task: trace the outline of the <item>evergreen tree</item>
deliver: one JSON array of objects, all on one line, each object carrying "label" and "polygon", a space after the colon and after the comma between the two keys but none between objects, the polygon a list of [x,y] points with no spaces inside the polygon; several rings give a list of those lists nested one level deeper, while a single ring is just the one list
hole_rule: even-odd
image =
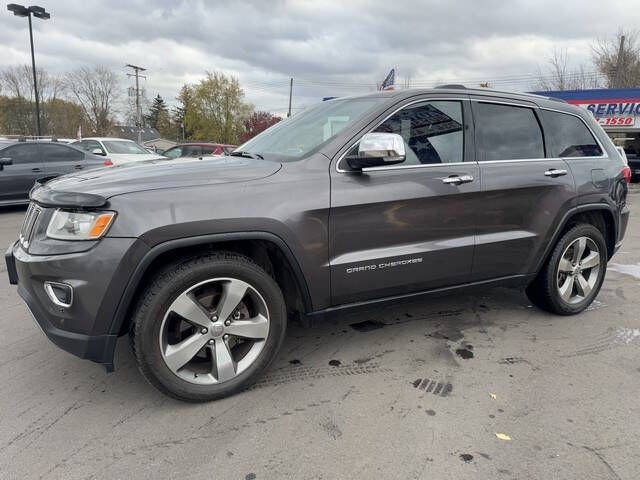
[{"label": "evergreen tree", "polygon": [[147,115],[146,116],[146,122],[149,127],[157,129],[162,137],[171,136],[171,128],[169,112],[168,108],[163,98],[158,94],[154,99]]}]

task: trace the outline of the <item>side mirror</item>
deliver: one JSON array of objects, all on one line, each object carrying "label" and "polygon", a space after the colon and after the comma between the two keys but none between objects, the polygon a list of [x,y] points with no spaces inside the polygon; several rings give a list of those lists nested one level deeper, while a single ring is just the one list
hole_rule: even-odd
[{"label": "side mirror", "polygon": [[346,161],[351,168],[355,170],[361,170],[367,168],[397,164],[404,162],[406,158],[404,142],[400,135],[392,133],[374,133],[365,134],[360,141],[357,155],[346,157]]},{"label": "side mirror", "polygon": [[0,158],[0,171],[4,169],[4,166],[12,165],[13,162],[11,158]]},{"label": "side mirror", "polygon": [[98,148],[93,148],[95,149],[92,149],[91,153],[95,155],[106,156],[106,154],[102,149]]}]

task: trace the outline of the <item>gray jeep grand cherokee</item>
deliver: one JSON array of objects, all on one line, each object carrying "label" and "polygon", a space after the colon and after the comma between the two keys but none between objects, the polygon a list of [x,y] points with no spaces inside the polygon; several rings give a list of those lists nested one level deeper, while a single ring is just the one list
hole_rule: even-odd
[{"label": "gray jeep grand cherokee", "polygon": [[166,394],[191,402],[225,397],[252,384],[275,357],[285,337],[288,317],[316,318],[350,309],[476,285],[523,285],[536,306],[561,315],[580,313],[593,301],[603,283],[607,262],[620,245],[629,218],[625,201],[630,173],[608,137],[586,111],[545,97],[449,87],[440,89],[387,92],[324,102],[270,128],[226,157],[207,161],[153,162],[80,173],[53,180],[34,189],[19,240],[5,253],[9,276],[45,334],[62,349],[113,368],[115,344],[119,336],[129,335],[141,372],[151,383]]}]

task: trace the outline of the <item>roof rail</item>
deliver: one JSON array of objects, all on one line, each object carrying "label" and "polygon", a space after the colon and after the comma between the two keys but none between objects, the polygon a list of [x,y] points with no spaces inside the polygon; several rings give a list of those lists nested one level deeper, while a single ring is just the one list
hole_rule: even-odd
[{"label": "roof rail", "polygon": [[434,88],[438,89],[467,89],[467,87],[461,84],[446,84],[444,85],[439,85]]}]

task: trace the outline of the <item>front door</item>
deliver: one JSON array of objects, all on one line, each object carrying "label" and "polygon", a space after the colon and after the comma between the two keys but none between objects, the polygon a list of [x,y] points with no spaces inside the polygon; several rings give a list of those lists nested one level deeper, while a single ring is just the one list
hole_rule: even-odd
[{"label": "front door", "polygon": [[555,227],[563,216],[573,205],[575,194],[574,180],[570,169],[563,158],[547,158],[540,119],[541,112],[534,105],[497,103],[489,100],[474,99],[473,104],[477,158],[480,166],[482,192],[478,199],[478,228],[473,266],[473,280],[481,280],[533,273],[547,244],[550,240]]},{"label": "front door", "polygon": [[36,143],[19,143],[3,150],[0,153],[1,158],[11,158],[12,164],[4,167],[0,172],[0,201],[19,201],[28,199],[28,194],[37,179],[44,176],[43,167],[40,156],[39,145]]},{"label": "front door", "polygon": [[343,159],[331,170],[331,207],[329,224],[332,303],[336,305],[415,292],[465,282],[470,274],[473,256],[476,212],[474,198],[480,188],[478,167],[473,158],[469,135],[471,127],[469,102],[464,100],[425,100],[409,104],[386,119],[372,131],[398,133],[405,141],[406,160],[401,164],[370,169],[363,172],[350,172]]}]

